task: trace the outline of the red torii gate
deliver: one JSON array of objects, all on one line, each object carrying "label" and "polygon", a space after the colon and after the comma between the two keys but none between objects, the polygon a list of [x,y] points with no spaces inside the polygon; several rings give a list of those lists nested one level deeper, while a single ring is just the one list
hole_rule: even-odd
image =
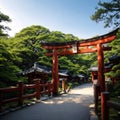
[{"label": "red torii gate", "polygon": [[[107,50],[111,50],[111,48],[103,45],[107,43],[108,43],[114,40],[116,36],[116,34],[119,28],[117,28],[117,29],[107,34],[102,35],[97,37],[84,40],[75,41],[65,42],[59,43],[61,42],[51,42],[53,43],[47,42],[43,42],[41,43],[42,47],[50,51],[48,51],[48,53],[45,54],[48,56],[52,56],[52,76],[53,90],[53,94],[55,97],[58,93],[59,82],[58,69],[58,56],[69,55],[77,54],[88,53],[97,52],[98,66],[98,83],[100,86],[101,93],[103,91],[105,91],[105,86],[104,69],[104,55],[103,51]],[[52,49],[52,52],[50,52],[51,51]]]}]

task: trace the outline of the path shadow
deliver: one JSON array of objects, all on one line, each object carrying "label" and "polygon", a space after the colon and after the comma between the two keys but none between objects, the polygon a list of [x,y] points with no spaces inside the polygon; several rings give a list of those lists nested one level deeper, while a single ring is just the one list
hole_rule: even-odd
[{"label": "path shadow", "polygon": [[75,94],[63,94],[63,95],[50,99],[46,100],[29,107],[25,107],[24,109],[17,110],[19,111],[12,112],[3,116],[0,116],[0,120],[89,120],[90,115],[89,112],[89,103],[90,105],[93,101],[93,97],[91,95]]}]

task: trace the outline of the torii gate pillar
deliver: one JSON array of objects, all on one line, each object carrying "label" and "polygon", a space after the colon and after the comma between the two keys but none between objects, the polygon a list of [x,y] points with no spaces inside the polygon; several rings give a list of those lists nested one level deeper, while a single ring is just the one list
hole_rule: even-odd
[{"label": "torii gate pillar", "polygon": [[52,77],[53,91],[53,96],[57,96],[58,95],[59,83],[58,69],[58,59],[57,50],[55,49],[53,49],[53,53],[52,64]]},{"label": "torii gate pillar", "polygon": [[[53,43],[48,43],[44,42],[43,41],[42,46],[48,50],[53,50],[53,52],[49,52],[48,51],[47,56],[51,56],[53,57],[52,61],[53,59],[52,65],[53,63],[52,68],[52,76],[53,90],[53,94],[54,96],[58,95],[59,82],[58,67],[58,55],[62,55],[60,56],[66,55],[70,55],[84,53],[88,53],[97,52],[98,54],[98,83],[100,86],[100,88],[101,92],[105,91],[105,85],[104,68],[104,56],[103,51],[105,50],[109,50],[109,47],[105,47],[105,45],[103,48],[103,44],[111,42],[115,39],[117,31],[120,29],[118,27],[117,29],[107,34],[99,36],[98,37],[85,40],[81,41],[83,40],[77,41],[69,41],[64,43],[60,42],[52,44]],[[76,50],[78,51],[76,52],[75,53],[72,49],[74,45],[75,49]],[[93,47],[90,47],[91,46]]]},{"label": "torii gate pillar", "polygon": [[100,86],[100,88],[101,92],[105,91],[105,83],[104,70],[104,56],[103,51],[102,44],[97,44],[98,60],[98,83]]}]

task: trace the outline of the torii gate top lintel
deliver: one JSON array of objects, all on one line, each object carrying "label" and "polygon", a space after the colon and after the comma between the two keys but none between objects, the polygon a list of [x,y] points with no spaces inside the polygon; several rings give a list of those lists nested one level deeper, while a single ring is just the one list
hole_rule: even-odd
[{"label": "torii gate top lintel", "polygon": [[41,43],[42,47],[48,50],[47,56],[51,56],[53,57],[52,59],[53,63],[52,70],[52,75],[53,91],[53,95],[57,95],[58,93],[59,84],[58,67],[58,56],[61,55],[69,55],[85,53],[97,52],[98,56],[98,85],[100,85],[100,89],[101,91],[105,91],[105,87],[104,70],[104,56],[103,51],[106,50],[110,50],[111,48],[107,46],[102,45],[108,43],[112,41],[116,38],[116,34],[119,28],[117,28],[117,29],[113,31],[103,35],[96,37],[88,39],[75,41],[63,42],[45,42]]},{"label": "torii gate top lintel", "polygon": [[[117,28],[117,29],[113,31],[103,35],[92,38],[75,41],[61,42],[43,42],[41,43],[42,47],[48,50],[52,50],[57,49],[57,55],[68,55],[77,54],[86,53],[97,52],[97,44],[105,44],[110,42],[115,39],[116,35],[117,32],[119,28]],[[111,48],[107,46],[103,46],[103,50],[110,50]],[[53,56],[53,52],[49,51],[48,52],[46,55],[49,56]]]},{"label": "torii gate top lintel", "polygon": [[64,48],[68,48],[72,47],[73,44],[78,44],[80,46],[86,46],[95,45],[99,43],[103,44],[106,43],[110,42],[114,39],[119,28],[116,29],[106,34],[99,36],[87,39],[85,39],[74,41],[60,42],[41,42],[42,47],[44,47],[46,49],[52,49],[57,48],[55,49]]}]

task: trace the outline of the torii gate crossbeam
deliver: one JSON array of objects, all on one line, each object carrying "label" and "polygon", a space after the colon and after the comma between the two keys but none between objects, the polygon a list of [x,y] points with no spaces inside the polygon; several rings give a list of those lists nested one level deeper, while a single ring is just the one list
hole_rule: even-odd
[{"label": "torii gate crossbeam", "polygon": [[102,45],[110,42],[114,40],[116,36],[116,34],[119,28],[117,28],[117,29],[107,34],[93,38],[88,39],[84,40],[74,41],[60,43],[56,42],[52,43],[41,43],[42,47],[48,50],[48,51],[51,50],[53,51],[51,52],[46,53],[47,56],[51,56],[53,57],[52,68],[52,74],[53,90],[53,95],[57,95],[58,93],[59,82],[58,69],[58,56],[68,55],[79,54],[95,52],[97,52],[98,66],[98,83],[100,86],[101,93],[103,91],[105,91],[105,86],[104,69],[104,55],[103,51],[112,49],[109,47],[104,47],[106,46]]}]

